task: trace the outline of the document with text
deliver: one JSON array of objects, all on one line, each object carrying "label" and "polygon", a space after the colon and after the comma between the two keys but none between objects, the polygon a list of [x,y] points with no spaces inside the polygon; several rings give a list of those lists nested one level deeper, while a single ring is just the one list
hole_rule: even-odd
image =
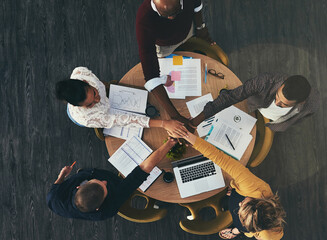
[{"label": "document with text", "polygon": [[[151,148],[138,137],[134,136],[126,141],[108,160],[120,173],[126,177],[129,174],[140,164],[153,152]],[[157,178],[161,175],[162,171],[156,166],[150,173],[147,179],[142,184],[139,188],[143,191],[146,191]]]},{"label": "document with text", "polygon": [[206,140],[210,143],[217,147],[221,150],[238,160],[240,160],[252,139],[252,135],[248,133],[243,131],[236,127],[227,123],[223,120],[215,119],[215,120],[208,134],[209,134]]},{"label": "document with text", "polygon": [[110,107],[113,108],[127,111],[139,113],[144,113],[145,115],[145,111],[147,103],[148,92],[145,90],[128,87],[124,86],[116,85],[111,84],[113,85],[110,85],[109,97]]},{"label": "document with text", "polygon": [[207,94],[190,101],[186,102],[186,104],[192,118],[193,118],[200,114],[203,110],[205,106],[208,102],[213,101],[213,99],[211,93],[209,93]]},{"label": "document with text", "polygon": [[242,131],[249,133],[250,133],[254,126],[257,120],[257,119],[253,117],[245,112],[234,106],[230,106],[216,114],[215,117],[217,119],[221,119],[238,128]]},{"label": "document with text", "polygon": [[[116,85],[110,85],[109,98],[110,106],[109,113],[114,115],[115,114],[123,114],[144,115],[147,103],[148,92],[144,90],[128,87]],[[115,126],[111,128],[104,128],[103,134],[107,136],[112,136],[123,139],[128,139],[134,136],[142,137],[143,131],[143,127],[133,127],[126,125],[128,126]]]},{"label": "document with text", "polygon": [[[143,133],[143,127],[139,126],[114,126],[111,128],[104,128],[103,133],[104,135],[109,136],[107,135],[127,140],[128,139],[134,136],[137,136],[141,138]],[[126,114],[141,115],[139,114],[132,113],[125,111],[119,110],[111,108],[110,111],[109,109],[110,114]]]},{"label": "document with text", "polygon": [[[186,96],[201,96],[202,92],[201,87],[201,59],[183,59],[183,65],[173,65],[173,58],[161,58],[163,59],[158,59],[160,67],[161,75],[172,75],[173,86],[166,87],[167,95],[168,93],[169,98],[176,99],[185,99]],[[173,77],[177,75],[179,77]]]}]

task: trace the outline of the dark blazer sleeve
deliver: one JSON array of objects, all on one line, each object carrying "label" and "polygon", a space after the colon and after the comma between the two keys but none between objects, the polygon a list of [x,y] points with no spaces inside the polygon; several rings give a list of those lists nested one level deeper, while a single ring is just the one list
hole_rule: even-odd
[{"label": "dark blazer sleeve", "polygon": [[138,166],[124,179],[118,184],[113,186],[116,189],[111,189],[111,191],[107,193],[112,195],[109,195],[107,201],[103,207],[102,212],[101,210],[102,215],[100,220],[103,219],[113,216],[117,213],[119,209],[124,203],[134,192],[147,178],[149,174],[145,172]]}]

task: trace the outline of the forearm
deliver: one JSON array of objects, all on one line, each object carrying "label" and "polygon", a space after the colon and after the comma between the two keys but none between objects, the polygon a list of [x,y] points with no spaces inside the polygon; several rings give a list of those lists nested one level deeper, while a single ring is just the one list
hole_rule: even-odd
[{"label": "forearm", "polygon": [[202,10],[198,12],[197,11],[194,15],[194,18],[195,28],[197,28],[201,27],[203,23]]},{"label": "forearm", "polygon": [[64,182],[65,178],[65,176],[64,176],[61,174],[60,174],[57,179],[54,183],[55,184],[60,184]]},{"label": "forearm", "polygon": [[158,120],[150,119],[149,123],[149,127],[151,128],[156,127],[164,127],[165,125],[166,120]]},{"label": "forearm", "polygon": [[171,148],[171,147],[167,142],[150,155],[148,158],[139,165],[142,170],[148,173],[150,173],[155,166],[163,159]]},{"label": "forearm", "polygon": [[159,86],[152,90],[153,95],[155,96],[158,101],[160,105],[162,105],[167,112],[171,118],[175,118],[181,115],[179,113],[176,109],[169,98],[165,89],[163,85],[159,85]]},{"label": "forearm", "polygon": [[197,126],[203,121],[205,120],[205,116],[204,112],[201,112],[200,114],[193,119],[191,120],[191,124],[196,127]]}]

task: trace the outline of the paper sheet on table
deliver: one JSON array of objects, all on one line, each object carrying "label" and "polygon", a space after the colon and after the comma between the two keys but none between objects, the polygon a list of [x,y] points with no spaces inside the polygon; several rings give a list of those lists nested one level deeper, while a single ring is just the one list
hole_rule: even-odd
[{"label": "paper sheet on table", "polygon": [[109,100],[111,108],[114,108],[133,112],[144,113],[146,108],[148,92],[144,90],[128,87],[117,85],[111,85],[110,88],[109,96]]},{"label": "paper sheet on table", "polygon": [[[112,136],[123,139],[128,139],[134,136],[137,136],[141,138],[143,133],[143,127],[139,126],[138,127],[134,126],[130,126],[126,125],[128,126],[114,126],[111,128],[104,128],[103,130],[103,134],[106,136]],[[112,108],[110,108],[109,113],[113,115],[116,114],[125,114],[132,115],[130,114],[142,116],[141,114],[132,113],[116,109]]]},{"label": "paper sheet on table", "polygon": [[215,115],[215,119],[221,119],[228,123],[229,124],[239,128],[241,130],[245,132],[250,133],[255,123],[258,120],[245,112],[234,106],[231,106],[221,111]]},{"label": "paper sheet on table", "polygon": [[[209,130],[209,135],[206,140],[226,153],[238,160],[240,160],[252,139],[252,135],[248,133],[242,131],[236,127],[228,124],[222,120],[216,119],[213,124],[210,131]],[[233,149],[227,138],[225,134],[228,136],[235,149]]]},{"label": "paper sheet on table", "polygon": [[[147,145],[138,137],[134,136],[125,142],[108,160],[114,167],[126,177],[129,174],[153,152],[151,148]],[[162,172],[159,168],[155,167],[150,173],[147,179],[142,184],[139,188],[143,191],[146,191],[149,186],[159,177]]]},{"label": "paper sheet on table", "polygon": [[215,116],[213,116],[205,120],[198,125],[197,130],[199,137],[201,137],[206,136],[211,128],[213,122],[215,118]]},{"label": "paper sheet on table", "polygon": [[213,101],[213,99],[211,93],[209,93],[205,95],[190,101],[186,102],[186,104],[192,118],[196,117],[198,115],[203,111],[204,107],[208,102]]},{"label": "paper sheet on table", "polygon": [[255,124],[257,120],[257,119],[248,114],[234,106],[230,106],[213,116],[205,120],[200,124],[198,125],[197,130],[200,137],[206,136],[211,128],[212,123],[217,119],[221,119],[236,127],[245,132],[250,133]]},{"label": "paper sheet on table", "polygon": [[180,81],[175,81],[173,85],[169,89],[165,88],[169,97],[169,98],[176,99],[185,99],[186,96],[201,96],[202,91],[201,90],[201,59],[183,59],[183,65],[173,65],[173,58],[164,58],[162,59],[158,59],[159,61],[161,75],[168,75],[172,71],[181,71],[181,76]]}]

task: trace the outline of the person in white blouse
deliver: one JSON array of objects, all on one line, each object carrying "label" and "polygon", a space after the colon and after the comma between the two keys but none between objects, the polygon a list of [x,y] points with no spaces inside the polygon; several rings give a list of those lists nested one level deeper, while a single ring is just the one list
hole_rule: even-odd
[{"label": "person in white blouse", "polygon": [[106,95],[105,85],[86,67],[76,67],[73,71],[69,80],[65,80],[57,82],[56,87],[56,95],[58,99],[68,102],[68,110],[72,118],[80,125],[92,128],[110,128],[114,126],[141,126],[146,128],[153,127],[161,127],[171,132],[175,132],[177,134],[185,134],[185,131],[183,127],[184,124],[176,120],[153,120],[148,117],[131,114],[116,114],[114,115],[109,113],[110,105],[109,99]]}]

